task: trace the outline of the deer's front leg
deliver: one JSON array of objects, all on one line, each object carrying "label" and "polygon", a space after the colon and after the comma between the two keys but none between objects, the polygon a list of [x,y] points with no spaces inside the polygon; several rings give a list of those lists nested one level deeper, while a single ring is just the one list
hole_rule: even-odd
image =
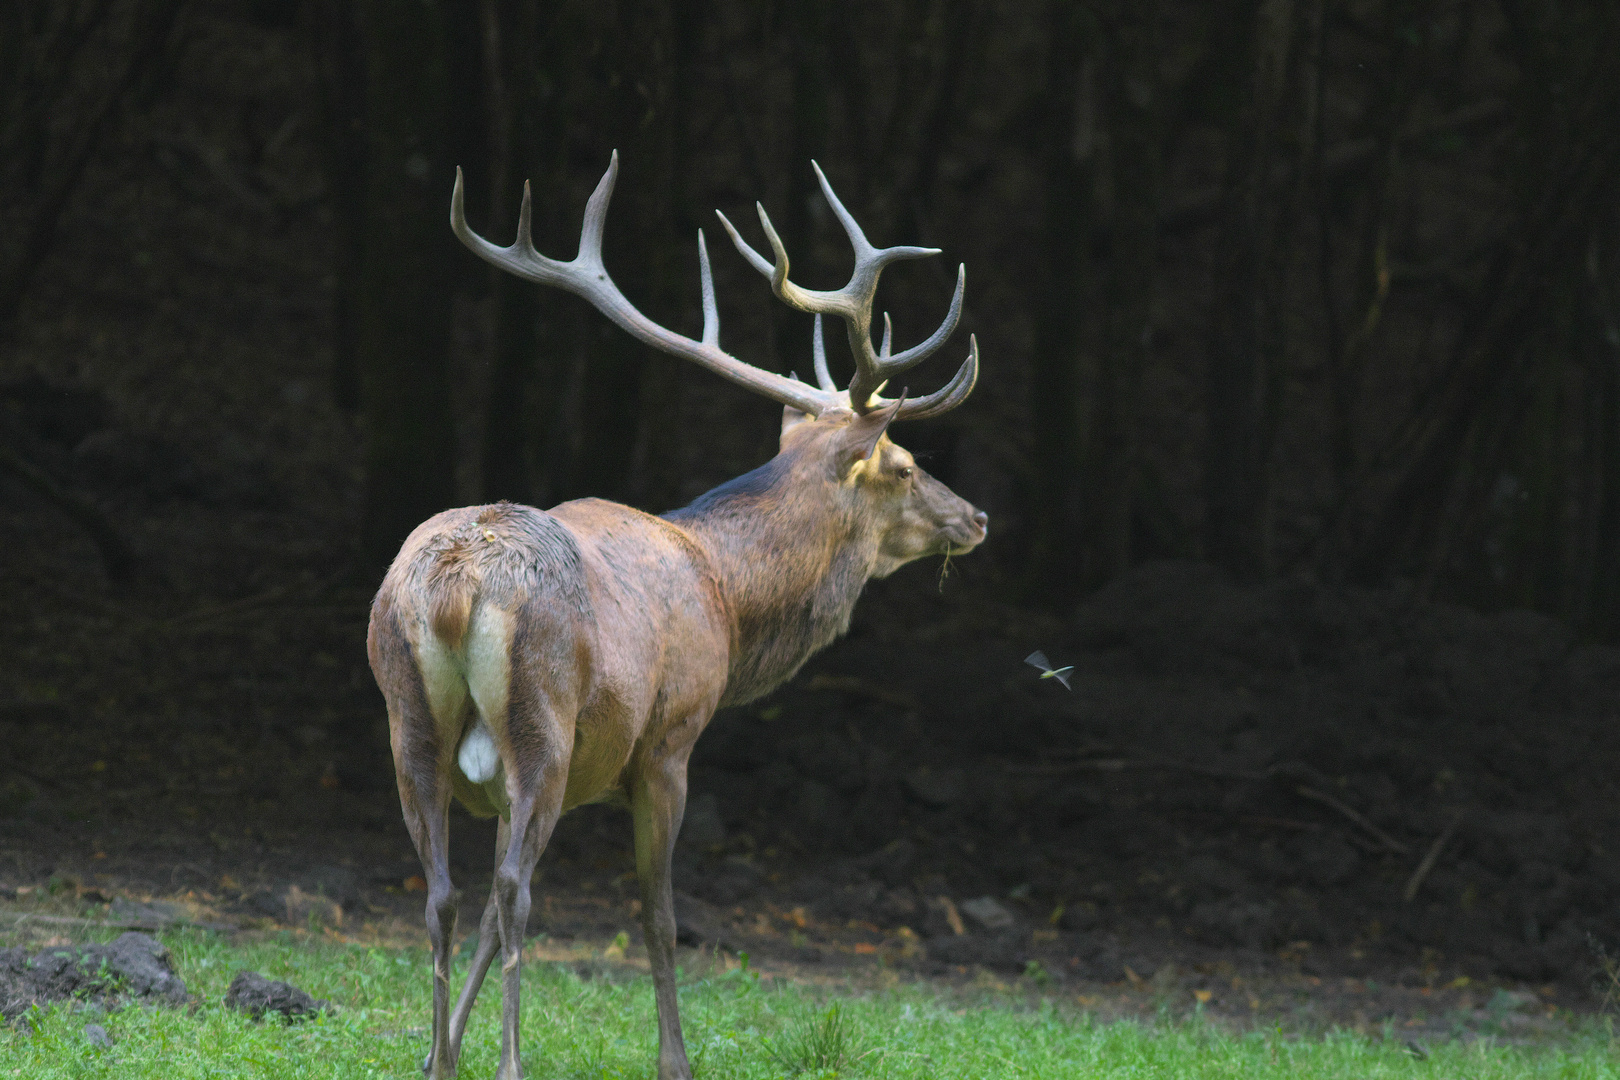
[{"label": "deer's front leg", "polygon": [[687,748],[661,761],[648,763],[637,780],[631,797],[638,876],[641,889],[643,930],[654,985],[659,1027],[658,1080],[692,1080],[679,1017],[674,965],[674,951],[676,934],[671,875],[672,847],[682,819],[686,790]]}]

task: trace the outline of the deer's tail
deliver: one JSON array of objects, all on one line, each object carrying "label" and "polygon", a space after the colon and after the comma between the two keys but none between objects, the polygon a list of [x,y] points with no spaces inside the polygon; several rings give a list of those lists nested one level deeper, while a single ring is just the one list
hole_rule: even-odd
[{"label": "deer's tail", "polygon": [[495,779],[500,763],[495,729],[504,730],[509,664],[509,631],[500,614],[480,602],[482,573],[470,544],[455,543],[436,557],[427,575],[427,621],[435,642],[435,659],[444,658],[437,675],[459,684],[444,700],[471,700],[472,708],[454,707],[455,716],[439,717],[441,728],[450,727],[457,742],[456,761],[463,775],[476,785]]},{"label": "deer's tail", "polygon": [[442,645],[452,652],[459,652],[464,642],[478,588],[478,578],[470,554],[458,546],[442,554],[432,568],[430,581],[429,626]]}]

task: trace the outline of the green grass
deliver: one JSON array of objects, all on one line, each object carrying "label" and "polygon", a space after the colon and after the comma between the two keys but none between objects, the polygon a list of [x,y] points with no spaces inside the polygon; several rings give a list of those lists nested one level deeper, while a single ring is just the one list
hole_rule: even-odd
[{"label": "green grass", "polygon": [[[1010,995],[965,999],[914,988],[829,998],[825,991],[763,982],[747,971],[684,984],[681,998],[689,1048],[699,1080],[788,1077],[957,1078],[1243,1078],[1249,1080],[1335,1078],[1620,1078],[1620,1052],[1609,1029],[1593,1025],[1552,1046],[1506,1047],[1482,1041],[1436,1045],[1419,1061],[1399,1041],[1342,1033],[1316,1037],[1232,1033],[1201,1021],[1099,1022],[1075,1011]],[[415,1077],[427,1046],[429,970],[426,952],[278,940],[236,946],[199,931],[168,936],[181,974],[204,1003],[197,1011],[136,1007],[103,1015],[63,1007],[35,1014],[11,1030],[0,1028],[0,1077],[165,1077]],[[655,1060],[654,1006],[647,977],[582,980],[565,966],[525,964],[523,1049],[529,1076],[578,1080],[652,1076]],[[337,1015],[301,1024],[255,1023],[218,1005],[233,974],[244,967],[294,983],[341,1006]],[[493,1076],[499,1035],[496,986],[488,985],[466,1040],[461,1076]],[[102,1024],[116,1041],[112,1050],[97,1050],[82,1034],[89,1021]]]}]

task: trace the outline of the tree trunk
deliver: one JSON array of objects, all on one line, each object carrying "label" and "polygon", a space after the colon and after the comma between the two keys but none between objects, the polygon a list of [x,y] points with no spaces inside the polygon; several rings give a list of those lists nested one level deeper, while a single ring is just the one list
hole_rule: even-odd
[{"label": "tree trunk", "polygon": [[29,284],[54,245],[59,224],[89,162],[107,132],[167,54],[180,0],[135,0],[129,3],[72,7],[35,0],[31,3],[10,3],[0,10],[0,341],[8,340]]},{"label": "tree trunk", "polygon": [[449,295],[446,268],[453,238],[445,223],[454,167],[446,159],[447,39],[445,6],[361,0],[366,54],[366,176],[361,273],[357,296],[356,357],[361,379],[366,471],[362,532],[363,552],[377,564],[390,560],[412,527],[454,501],[454,443],[446,362],[449,340]]},{"label": "tree trunk", "polygon": [[1586,347],[1592,398],[1588,405],[1587,450],[1590,491],[1591,540],[1587,551],[1588,575],[1576,621],[1581,628],[1599,640],[1610,642],[1620,639],[1620,310],[1612,284],[1620,268],[1613,249],[1620,240],[1620,230],[1612,219],[1588,241],[1587,270],[1591,322]]},{"label": "tree trunk", "polygon": [[1046,282],[1037,319],[1037,342],[1031,384],[1038,482],[1033,562],[1039,593],[1062,608],[1130,566],[1136,479],[1136,406],[1141,373],[1150,356],[1152,312],[1156,290],[1164,92],[1158,73],[1157,4],[1118,3],[1085,7],[1055,3],[1051,15],[1046,174]]},{"label": "tree trunk", "polygon": [[1098,222],[1107,237],[1107,261],[1099,269],[1101,281],[1093,317],[1102,322],[1087,448],[1084,587],[1097,587],[1129,568],[1133,545],[1132,527],[1136,482],[1136,411],[1141,375],[1152,357],[1152,322],[1158,274],[1158,230],[1164,88],[1159,77],[1158,4],[1124,0],[1109,10],[1098,50],[1107,136],[1104,183],[1098,183]]},{"label": "tree trunk", "polygon": [[366,146],[365,121],[367,60],[358,22],[355,0],[320,0],[311,6],[308,30],[320,75],[325,174],[333,218],[333,353],[330,387],[334,402],[343,412],[354,413],[361,407],[361,383],[358,359],[359,294],[365,224]]},{"label": "tree trunk", "polygon": [[1088,171],[1083,162],[1094,153],[1097,122],[1092,70],[1082,59],[1081,10],[1067,0],[1054,0],[1049,9],[1049,55],[1044,94],[1047,105],[1044,140],[1045,208],[1043,283],[1035,320],[1035,348],[1031,359],[1030,406],[1034,440],[1030,587],[1035,595],[1050,598],[1056,607],[1066,606],[1076,595],[1081,578],[1076,539],[1080,494],[1080,328],[1078,315],[1087,234]]},{"label": "tree trunk", "polygon": [[[606,261],[628,298],[658,323],[677,323],[682,298],[674,283],[683,279],[674,267],[678,243],[673,231],[679,194],[675,152],[684,122],[671,105],[676,27],[670,0],[635,0],[617,6],[608,26],[596,76],[605,90],[605,130],[612,132],[621,152],[621,174],[605,237]],[[593,495],[664,509],[678,472],[679,361],[650,349],[593,315],[587,325],[584,368],[577,414],[568,418],[583,442],[558,495],[563,498]],[[681,256],[695,260],[694,237],[679,245]],[[598,167],[605,166],[609,148],[603,141]]]},{"label": "tree trunk", "polygon": [[1247,104],[1230,138],[1228,205],[1220,245],[1219,289],[1213,314],[1206,383],[1205,556],[1237,578],[1263,577],[1271,568],[1271,512],[1270,451],[1280,385],[1280,332],[1272,264],[1278,215],[1273,172],[1274,149],[1294,30],[1293,0],[1260,0],[1255,19],[1252,78]]},{"label": "tree trunk", "polygon": [[[489,136],[489,235],[503,245],[514,235],[521,189],[540,163],[541,146],[564,140],[560,123],[537,92],[551,64],[550,36],[542,34],[538,0],[505,3],[483,0],[480,5],[485,81],[485,111]],[[487,388],[481,474],[484,500],[536,501],[538,497],[531,473],[529,415],[526,402],[540,358],[538,287],[491,266],[490,277],[493,308],[493,341]],[[554,195],[548,186],[554,169],[540,169],[538,199]]]}]

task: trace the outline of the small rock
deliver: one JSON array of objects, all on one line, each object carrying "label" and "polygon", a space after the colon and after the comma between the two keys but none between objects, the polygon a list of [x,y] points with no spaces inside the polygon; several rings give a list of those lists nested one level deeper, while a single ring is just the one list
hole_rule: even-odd
[{"label": "small rock", "polygon": [[[168,949],[148,934],[127,931],[104,948],[107,969],[120,978],[124,990],[141,996],[165,998],[176,1003],[183,1003],[191,998],[187,988],[175,972],[172,957]],[[97,950],[93,947],[85,952],[92,954]]]},{"label": "small rock", "polygon": [[113,1048],[113,1041],[105,1027],[99,1024],[92,1023],[86,1025],[83,1030],[83,1035],[88,1042],[99,1049],[106,1050]]},{"label": "small rock", "polygon": [[224,999],[225,1006],[248,1014],[255,1020],[262,1018],[267,1012],[278,1012],[290,1021],[313,1017],[333,1010],[331,1003],[323,999],[316,999],[301,989],[283,981],[271,980],[253,971],[240,971],[235,975]]},{"label": "small rock", "polygon": [[995,932],[1014,928],[1018,922],[1017,916],[1009,909],[993,897],[985,896],[964,901],[959,906],[960,912],[985,930]]}]

